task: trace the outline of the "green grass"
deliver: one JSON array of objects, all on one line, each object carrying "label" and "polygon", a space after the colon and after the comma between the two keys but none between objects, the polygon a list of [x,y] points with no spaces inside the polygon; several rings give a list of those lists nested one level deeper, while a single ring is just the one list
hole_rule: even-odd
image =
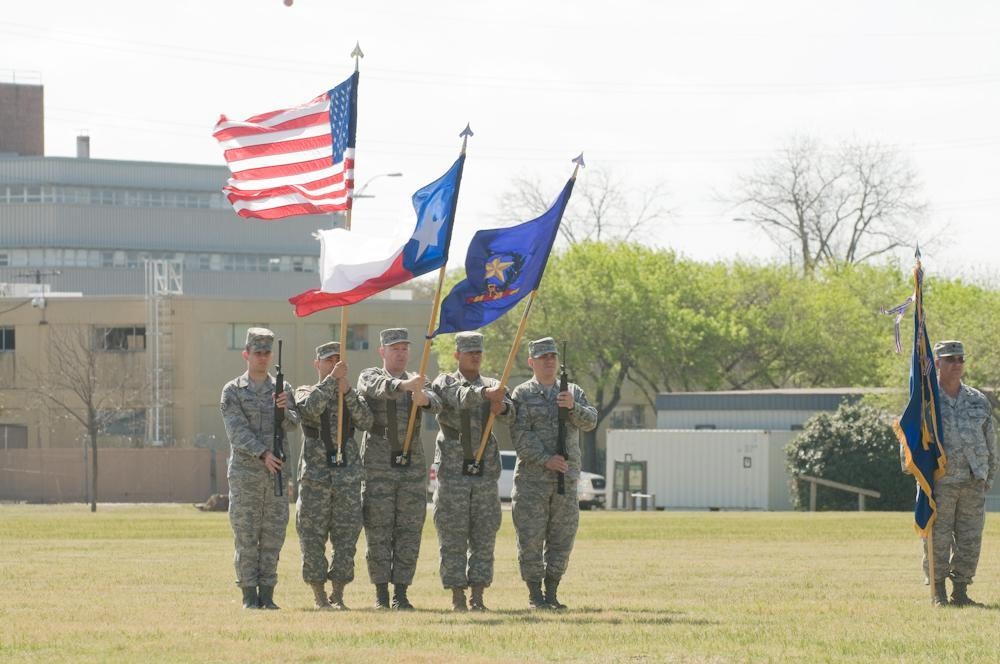
[{"label": "green grass", "polygon": [[347,589],[348,614],[311,611],[311,591],[301,582],[298,542],[291,523],[279,569],[278,612],[244,611],[233,581],[231,532],[225,513],[201,513],[186,505],[102,505],[95,515],[82,505],[0,505],[0,661],[148,661],[419,662],[624,661],[996,661],[1000,655],[1000,522],[989,514],[979,576],[970,593],[989,609],[932,609],[919,567],[921,550],[907,513],[584,513],[571,565],[559,596],[572,610],[560,614],[529,612],[517,569],[510,513],[506,511],[497,546],[497,580],[486,596],[491,614],[451,614],[450,595],[439,586],[435,532],[428,518],[417,577],[409,595],[420,611],[402,614],[369,610],[373,594],[365,573],[362,536],[356,581]]}]

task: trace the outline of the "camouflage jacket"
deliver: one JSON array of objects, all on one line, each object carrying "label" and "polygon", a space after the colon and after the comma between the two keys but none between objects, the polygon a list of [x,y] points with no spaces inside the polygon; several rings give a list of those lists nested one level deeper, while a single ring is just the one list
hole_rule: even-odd
[{"label": "camouflage jacket", "polygon": [[[544,463],[557,452],[558,427],[557,384],[548,389],[533,378],[515,387],[512,396],[515,406],[515,420],[511,428],[513,443],[518,454],[514,478],[555,480],[557,473],[544,468]],[[568,389],[574,395],[575,407],[569,411],[566,429],[566,445],[569,467],[566,477],[572,480],[578,479],[581,467],[581,452],[579,432],[594,430],[597,422],[597,410],[589,404],[583,389],[571,382]]]},{"label": "camouflage jacket", "polygon": [[329,428],[331,444],[336,445],[338,426],[337,414],[338,404],[338,380],[328,376],[317,384],[300,386],[295,390],[295,401],[303,429],[303,448],[299,463],[298,478],[327,483],[340,479],[355,480],[363,476],[357,439],[362,431],[372,428],[373,416],[364,398],[353,389],[344,394],[344,406],[349,416],[346,420],[350,430],[344,432],[344,447],[342,456],[347,465],[331,469],[327,463],[326,445],[322,438],[324,426]]},{"label": "camouflage jacket", "polygon": [[997,444],[991,406],[986,396],[979,391],[962,383],[956,398],[951,398],[941,389],[939,403],[942,425],[942,441],[947,459],[946,474],[937,481],[944,483],[964,482],[972,477],[986,481],[988,490],[993,484],[998,468]]},{"label": "camouflage jacket", "polygon": [[[361,453],[366,473],[370,476],[372,472],[402,472],[412,479],[425,479],[427,470],[420,435],[420,420],[416,421],[410,448],[410,465],[409,469],[395,468],[391,465],[392,448],[389,439],[391,434],[387,412],[391,406],[396,412],[395,422],[397,437],[396,444],[401,448],[404,443],[412,401],[411,394],[400,387],[400,383],[417,374],[404,372],[402,377],[397,377],[380,367],[364,369],[358,379],[357,390],[365,399],[372,412],[374,421],[371,429],[364,434]],[[436,415],[442,406],[440,399],[430,388],[430,383],[426,381],[424,389],[429,395],[430,404],[422,409]],[[418,410],[418,419],[421,414]]]},{"label": "camouflage jacket", "polygon": [[[274,416],[274,377],[268,374],[261,384],[253,384],[247,372],[243,374],[227,383],[222,390],[220,408],[231,449],[228,465],[230,474],[234,469],[267,472],[260,456],[267,450],[273,450]],[[298,427],[299,415],[292,402],[292,387],[286,381],[283,390],[289,394],[289,405],[285,412],[283,427],[287,432]]]},{"label": "camouflage jacket", "polygon": [[[489,401],[483,396],[483,390],[499,385],[496,379],[481,376],[469,381],[457,370],[452,373],[440,374],[433,383],[432,388],[444,405],[437,417],[440,428],[436,441],[435,462],[439,463],[438,477],[443,480],[463,478],[463,462],[466,458],[465,447],[461,438],[463,426],[463,412],[469,414],[469,446],[472,459],[478,450],[482,436],[483,427],[490,413]],[[491,433],[482,457],[483,479],[495,481],[499,478],[501,469],[498,444],[495,433]],[[507,396],[505,400],[506,412],[496,416],[494,424],[502,421],[509,427],[514,415],[513,401]]]}]

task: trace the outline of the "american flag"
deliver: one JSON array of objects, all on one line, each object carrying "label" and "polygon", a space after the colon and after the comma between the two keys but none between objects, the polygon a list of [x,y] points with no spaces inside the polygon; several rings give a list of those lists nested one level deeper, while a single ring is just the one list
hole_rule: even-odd
[{"label": "american flag", "polygon": [[352,199],[358,75],[356,71],[349,79],[304,105],[257,115],[242,121],[232,121],[222,115],[213,134],[223,148],[225,158],[233,175],[223,189],[237,214],[242,217],[272,220],[297,215],[325,213],[350,209]]}]

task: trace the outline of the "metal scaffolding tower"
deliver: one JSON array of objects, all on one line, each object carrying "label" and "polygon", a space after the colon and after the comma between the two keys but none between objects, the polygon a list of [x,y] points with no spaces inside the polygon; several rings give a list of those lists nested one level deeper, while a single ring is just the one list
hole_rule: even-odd
[{"label": "metal scaffolding tower", "polygon": [[173,337],[170,296],[183,294],[182,262],[170,260],[145,260],[146,345],[148,404],[146,422],[146,441],[149,446],[163,446],[173,442],[172,413]]}]

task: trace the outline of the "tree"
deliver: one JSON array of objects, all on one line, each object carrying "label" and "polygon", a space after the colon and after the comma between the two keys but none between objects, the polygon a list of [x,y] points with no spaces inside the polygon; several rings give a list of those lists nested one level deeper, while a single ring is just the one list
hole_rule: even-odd
[{"label": "tree", "polygon": [[136,353],[104,351],[92,328],[72,326],[50,325],[48,350],[49,368],[32,372],[36,383],[34,390],[41,395],[54,407],[82,426],[89,440],[91,462],[90,485],[91,511],[96,511],[98,479],[98,437],[112,423],[120,419],[123,412],[142,407],[145,381],[143,358]]},{"label": "tree", "polygon": [[[651,225],[668,217],[670,212],[665,206],[666,193],[664,184],[629,189],[607,169],[598,168],[581,172],[559,228],[561,238],[569,245],[590,241],[629,241],[638,236]],[[513,180],[510,190],[500,196],[501,213],[496,216],[504,223],[516,223],[537,217],[551,207],[557,188],[527,177]]]},{"label": "tree", "polygon": [[[878,510],[903,510],[912,508],[915,494],[915,483],[913,478],[902,473],[898,455],[899,444],[884,412],[866,404],[842,404],[835,413],[819,413],[806,422],[802,434],[795,438],[786,448],[788,467],[793,476],[808,475],[881,492],[881,497],[872,501],[871,508]],[[855,494],[820,486],[817,491],[817,509],[846,510],[857,509],[857,498]],[[793,492],[793,503],[800,509],[809,504],[807,482],[798,481]]]},{"label": "tree", "polygon": [[918,230],[926,209],[915,170],[904,156],[894,149],[877,143],[848,143],[830,151],[816,139],[795,137],[773,157],[762,164],[753,173],[739,177],[739,191],[734,200],[743,215],[740,219],[756,225],[776,244],[798,258],[803,274],[810,275],[820,266],[863,263],[899,247],[916,243]]}]

